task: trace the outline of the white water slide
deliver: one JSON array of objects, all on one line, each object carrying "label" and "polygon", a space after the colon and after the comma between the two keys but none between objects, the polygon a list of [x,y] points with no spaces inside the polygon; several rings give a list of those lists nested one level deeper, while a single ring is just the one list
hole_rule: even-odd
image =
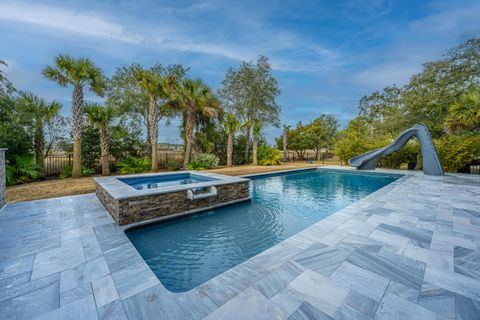
[{"label": "white water slide", "polygon": [[401,149],[412,137],[416,136],[419,142],[421,148],[423,167],[423,172],[428,175],[435,175],[439,176],[444,175],[444,171],[439,159],[431,138],[427,127],[422,124],[417,124],[401,133],[391,144],[385,147],[370,151],[361,155],[349,159],[349,164],[359,170],[374,170],[375,168],[377,159],[388,155]]}]

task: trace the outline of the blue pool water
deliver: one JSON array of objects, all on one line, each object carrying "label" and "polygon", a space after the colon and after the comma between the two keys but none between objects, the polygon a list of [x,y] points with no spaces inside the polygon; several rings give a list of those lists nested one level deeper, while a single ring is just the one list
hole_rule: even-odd
[{"label": "blue pool water", "polygon": [[193,174],[189,173],[181,173],[177,174],[160,175],[132,178],[120,178],[119,180],[134,188],[138,190],[157,188],[176,185],[190,184],[215,180],[216,179],[203,176]]},{"label": "blue pool water", "polygon": [[289,237],[357,200],[396,180],[399,176],[347,173],[323,170],[310,170],[301,172],[254,178],[250,183],[251,201],[228,206],[138,229],[127,231],[127,235],[148,264],[166,288],[173,292],[183,292],[191,289]]}]

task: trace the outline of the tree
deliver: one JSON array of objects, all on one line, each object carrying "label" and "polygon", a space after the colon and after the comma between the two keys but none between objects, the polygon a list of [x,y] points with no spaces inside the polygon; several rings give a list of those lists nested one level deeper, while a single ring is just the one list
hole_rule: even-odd
[{"label": "tree", "polygon": [[87,103],[84,110],[90,123],[99,130],[100,136],[101,158],[102,171],[102,175],[106,176],[110,175],[110,168],[109,157],[110,159],[109,142],[108,127],[116,115],[114,107],[108,106],[105,107],[99,104],[93,103]]},{"label": "tree", "polygon": [[349,159],[353,157],[376,148],[379,144],[372,132],[371,128],[368,126],[368,122],[362,117],[356,117],[349,122],[346,128],[339,133],[339,138],[335,146],[335,153],[339,158],[342,161],[346,163]]},{"label": "tree", "polygon": [[289,126],[285,125],[283,127],[282,142],[283,156],[283,160],[286,161],[287,157],[287,144],[288,146],[287,136],[289,128]]},{"label": "tree", "polygon": [[218,117],[221,112],[221,106],[218,100],[212,92],[210,88],[200,80],[184,79],[180,83],[176,91],[172,104],[182,115],[185,144],[185,151],[183,167],[187,169],[190,159],[190,155],[192,148],[193,131],[197,122],[196,120],[198,116],[209,118],[213,118]]},{"label": "tree", "polygon": [[253,165],[257,165],[257,153],[258,141],[260,137],[261,133],[261,128],[262,130],[263,123],[259,120],[260,121],[255,121],[253,127],[253,131],[252,150],[252,163]]},{"label": "tree", "polygon": [[320,150],[325,149],[330,149],[334,146],[335,142],[335,138],[337,133],[338,127],[338,122],[336,118],[332,115],[321,114],[321,116],[315,119],[309,124],[307,125],[311,135],[311,139],[313,140],[313,146],[315,150],[317,161],[319,158]]},{"label": "tree", "polygon": [[219,94],[222,98],[229,112],[233,113],[241,120],[244,131],[245,139],[244,160],[248,163],[251,131],[255,121],[260,121],[265,125],[279,126],[279,120],[280,106],[277,104],[276,99],[280,93],[279,85],[272,73],[271,66],[267,57],[262,56],[255,62],[242,62],[238,69],[229,68],[227,72],[226,77],[222,82],[223,88],[219,90]]},{"label": "tree", "polygon": [[148,121],[148,131],[150,136],[151,150],[151,171],[158,171],[158,124],[160,119],[159,104],[165,107],[168,101],[171,97],[175,86],[176,86],[176,80],[174,76],[170,75],[166,75],[160,70],[154,67],[149,69],[139,69],[137,72],[136,77],[141,89],[149,96]]},{"label": "tree", "polygon": [[77,59],[67,55],[59,55],[54,58],[54,65],[45,67],[42,73],[45,77],[56,82],[63,87],[69,85],[73,85],[72,102],[72,117],[73,153],[73,160],[72,177],[76,178],[81,176],[81,142],[83,130],[83,116],[84,94],[84,87],[87,86],[90,91],[100,96],[104,94],[105,85],[104,76],[101,70],[90,60],[86,58],[79,58]]},{"label": "tree", "polygon": [[[17,157],[27,155],[32,151],[32,136],[28,117],[18,110],[18,105],[16,102],[16,90],[11,83],[6,77],[2,69],[0,71],[0,147],[9,149],[6,155],[7,160],[11,162]],[[0,60],[0,66],[7,66],[7,64]]]},{"label": "tree", "polygon": [[461,96],[459,100],[452,104],[449,109],[445,124],[447,130],[451,133],[458,133],[464,131],[480,131],[480,92],[479,88],[475,88],[475,89]]},{"label": "tree", "polygon": [[[61,103],[54,101],[48,104],[46,101],[31,93],[22,92],[17,103],[18,103],[20,110],[24,115],[28,115],[34,134],[33,144],[35,155],[35,161],[39,171],[43,173],[44,167],[44,159],[50,150],[53,144],[58,137],[52,132],[55,130],[55,121],[59,115],[59,111],[61,108]],[[46,127],[50,128],[50,140],[46,143]]]},{"label": "tree", "polygon": [[[305,154],[308,149],[313,149],[315,141],[312,130],[310,130],[310,125],[304,125],[299,121],[294,129],[293,129],[288,126],[285,130],[288,142],[289,149],[294,151],[300,159],[305,159]],[[283,147],[284,139],[283,135],[276,139],[277,147],[282,150]]]},{"label": "tree", "polygon": [[226,115],[225,124],[225,131],[227,134],[227,166],[232,166],[233,152],[233,141],[234,135],[238,130],[240,127],[240,123],[233,113],[229,113]]},{"label": "tree", "polygon": [[[146,140],[148,153],[151,158],[150,128],[148,123],[149,119],[150,95],[141,87],[141,83],[138,80],[138,75],[144,68],[140,65],[135,63],[128,66],[123,66],[116,69],[115,73],[110,80],[108,84],[107,97],[107,105],[115,106],[126,118],[130,118],[142,125],[146,128]],[[156,64],[149,69],[163,77],[169,75],[173,77],[178,81],[184,77],[187,73],[189,69],[177,64],[164,67],[160,64]],[[167,107],[164,100],[158,99],[157,103],[158,115],[158,121],[161,121],[161,119],[170,117],[174,115],[172,109]]]}]

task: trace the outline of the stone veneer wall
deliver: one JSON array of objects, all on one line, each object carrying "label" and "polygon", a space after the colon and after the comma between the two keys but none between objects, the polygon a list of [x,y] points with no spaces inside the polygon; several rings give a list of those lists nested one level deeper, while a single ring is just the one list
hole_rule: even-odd
[{"label": "stone veneer wall", "polygon": [[116,200],[97,183],[96,188],[96,195],[118,224],[121,225],[144,221],[188,211],[206,208],[237,200],[245,199],[249,197],[249,185],[248,181],[243,181],[230,184],[220,185],[215,186],[217,189],[217,195],[212,197],[195,200],[188,199],[186,190],[175,192],[148,195],[125,199]]},{"label": "stone veneer wall", "polygon": [[5,195],[6,191],[6,171],[5,173],[6,168],[5,159],[5,155],[6,149],[1,149],[0,147],[0,209],[4,206],[6,199]]}]

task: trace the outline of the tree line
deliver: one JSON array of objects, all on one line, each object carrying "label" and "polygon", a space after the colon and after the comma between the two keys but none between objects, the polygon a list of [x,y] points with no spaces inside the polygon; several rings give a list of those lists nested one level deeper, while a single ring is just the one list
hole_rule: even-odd
[{"label": "tree line", "polygon": [[[412,76],[409,82],[401,87],[394,85],[385,87],[384,89],[362,97],[359,103],[359,115],[347,124],[346,128],[339,133],[334,150],[337,156],[345,162],[352,157],[372,149],[384,146],[392,141],[402,131],[418,123],[424,123],[428,128],[445,169],[452,172],[468,172],[471,164],[480,163],[480,39],[474,38],[466,41],[448,51],[441,59],[424,63],[422,71]],[[402,150],[380,160],[380,166],[398,168],[403,164],[408,164],[412,168],[421,168],[421,157],[420,148],[417,141],[413,140]]]},{"label": "tree line", "polygon": [[[279,126],[280,107],[276,101],[280,91],[278,83],[274,77],[268,58],[261,56],[257,61],[243,62],[236,68],[229,68],[220,89],[216,92],[200,79],[194,79],[189,76],[189,69],[179,64],[165,66],[158,64],[148,67],[135,63],[117,68],[111,77],[106,77],[102,69],[88,58],[77,58],[67,55],[58,55],[42,71],[43,76],[63,87],[70,87],[72,93],[71,114],[69,118],[60,116],[62,105],[56,101],[47,101],[32,93],[16,90],[0,68],[0,145],[9,149],[7,153],[7,177],[20,182],[41,176],[43,160],[54,146],[73,151],[72,177],[79,177],[89,171],[84,164],[91,165],[91,161],[84,150],[98,152],[104,176],[110,174],[109,160],[113,154],[116,159],[127,158],[127,164],[140,164],[144,170],[146,162],[152,172],[158,171],[158,131],[160,120],[168,123],[175,118],[181,119],[180,135],[183,141],[183,161],[178,167],[200,166],[198,161],[203,160],[213,163],[223,162],[229,166],[235,163],[258,163],[258,146],[267,147],[261,131],[267,126]],[[101,103],[85,100],[86,90],[98,96]],[[143,155],[140,149],[147,150],[147,162],[132,159]],[[212,162],[208,156],[218,158]],[[234,158],[234,153],[243,156]],[[125,163],[119,165],[125,167]]]},{"label": "tree line", "polygon": [[[306,124],[299,122],[296,127],[284,126],[284,131],[276,140],[278,149],[294,151],[299,159],[303,159],[307,150],[315,150],[318,159],[319,150],[332,150],[345,165],[349,159],[365,152],[388,145],[404,130],[418,123],[423,123],[428,127],[443,165],[448,172],[468,172],[471,164],[480,164],[480,39],[474,38],[466,41],[448,51],[441,59],[424,63],[422,71],[413,75],[408,83],[403,86],[392,85],[364,96],[359,101],[358,116],[348,122],[343,130],[337,131],[338,123],[333,115],[323,115]],[[406,166],[411,169],[420,169],[422,165],[420,147],[414,138],[401,150],[378,161],[379,166],[396,169]]]}]

